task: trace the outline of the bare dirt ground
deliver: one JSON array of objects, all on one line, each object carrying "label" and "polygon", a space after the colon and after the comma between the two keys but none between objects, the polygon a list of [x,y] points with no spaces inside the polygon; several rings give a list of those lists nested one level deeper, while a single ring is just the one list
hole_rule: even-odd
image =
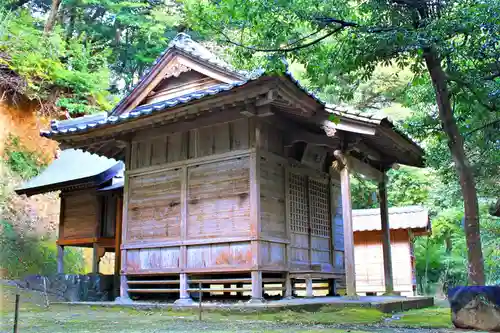
[{"label": "bare dirt ground", "polygon": [[269,313],[239,313],[223,311],[204,312],[201,322],[196,311],[158,310],[141,310],[130,308],[108,308],[93,306],[70,306],[63,304],[55,304],[45,307],[45,298],[43,294],[30,291],[20,291],[11,286],[0,284],[1,291],[0,314],[0,332],[12,332],[14,313],[14,294],[19,291],[21,298],[19,321],[19,332],[61,333],[74,332],[126,332],[130,333],[163,332],[315,332],[334,333],[343,332],[360,333],[364,332],[439,333],[452,332],[449,316],[449,310],[445,308],[434,308],[410,311],[392,316],[381,313],[373,309],[360,309],[356,308],[336,309],[325,307],[316,312],[294,311],[287,310]]}]

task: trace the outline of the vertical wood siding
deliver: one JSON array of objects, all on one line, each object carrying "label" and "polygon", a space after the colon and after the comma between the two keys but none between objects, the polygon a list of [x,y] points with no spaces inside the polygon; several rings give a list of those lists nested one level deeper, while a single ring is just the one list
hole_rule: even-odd
[{"label": "vertical wood siding", "polygon": [[235,150],[240,150],[249,148],[249,125],[247,117],[230,122],[221,123],[190,130],[182,132],[170,133],[132,142],[131,157],[131,169],[136,169],[146,167],[187,160],[192,158],[203,157],[216,154],[224,153]]},{"label": "vertical wood siding", "polygon": [[332,181],[330,193],[331,203],[333,235],[332,243],[334,252],[333,253],[334,258],[333,259],[334,271],[340,271],[344,270],[344,233],[343,228],[342,205],[340,186]]},{"label": "vertical wood siding", "polygon": [[82,191],[69,194],[63,196],[64,206],[62,232],[62,236],[58,237],[61,239],[71,239],[96,237],[96,230],[98,215],[98,210],[97,197],[93,191]]},{"label": "vertical wood siding", "polygon": [[283,239],[287,239],[285,215],[285,169],[283,164],[261,157],[260,162],[260,183],[261,217],[262,233],[263,235]]},{"label": "vertical wood siding", "polygon": [[260,242],[261,252],[261,263],[262,267],[270,269],[281,269],[286,270],[286,251],[285,244],[274,243],[270,242]]},{"label": "vertical wood siding", "polygon": [[126,264],[128,273],[145,273],[171,271],[176,271],[179,267],[179,258],[180,252],[179,247],[171,247],[169,248],[136,249],[127,251],[127,257]]},{"label": "vertical wood siding", "polygon": [[252,263],[252,254],[250,242],[240,242],[238,243],[232,243],[212,244],[196,246],[191,246],[187,248],[187,268],[193,269],[216,268],[222,268],[226,267],[229,269],[248,268]]},{"label": "vertical wood siding", "polygon": [[[380,231],[366,231],[364,232],[355,232],[354,236],[355,244],[355,254],[356,284],[358,292],[385,292],[383,261],[382,239]],[[391,230],[391,246],[394,286],[396,291],[407,292],[412,292],[412,273],[410,247],[409,235],[407,230]]]}]

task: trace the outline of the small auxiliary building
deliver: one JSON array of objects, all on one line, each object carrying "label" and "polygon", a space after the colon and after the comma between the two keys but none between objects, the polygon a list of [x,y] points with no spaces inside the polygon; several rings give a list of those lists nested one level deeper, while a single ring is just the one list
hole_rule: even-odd
[{"label": "small auxiliary building", "polygon": [[[187,302],[201,283],[204,293],[222,292],[227,296],[249,293],[253,300],[261,300],[264,295],[277,292],[284,296],[293,296],[295,283],[305,283],[306,295],[313,296],[313,282],[328,282],[333,294],[336,281],[342,281],[348,294],[355,295],[354,248],[349,173],[358,172],[380,183],[381,215],[384,244],[390,244],[384,173],[395,163],[423,166],[423,152],[418,146],[395,129],[389,121],[328,108],[318,99],[304,90],[290,74],[274,75],[236,71],[185,34],[179,34],[148,72],[111,113],[57,122],[41,135],[58,141],[63,148],[78,148],[97,155],[123,160],[125,165],[121,243],[121,298],[170,296]],[[390,265],[385,264],[386,288],[392,291],[392,274]],[[384,259],[390,263],[390,247],[384,247]],[[328,121],[332,113],[338,122]]]},{"label": "small auxiliary building", "polygon": [[[404,296],[416,296],[417,282],[416,284],[415,258],[413,244],[415,237],[427,235],[431,232],[431,225],[427,209],[421,206],[408,206],[404,207],[389,207],[389,222],[390,232],[394,291]],[[380,209],[360,209],[353,211],[353,223],[355,250],[356,276],[356,284],[358,295],[382,295],[386,292],[385,287],[383,244],[380,214]]]}]

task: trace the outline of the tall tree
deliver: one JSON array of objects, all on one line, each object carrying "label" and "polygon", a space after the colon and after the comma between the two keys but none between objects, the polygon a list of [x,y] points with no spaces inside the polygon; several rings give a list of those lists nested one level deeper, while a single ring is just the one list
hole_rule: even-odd
[{"label": "tall tree", "polygon": [[352,81],[369,78],[378,65],[396,63],[402,68],[410,67],[417,78],[431,78],[442,133],[447,137],[449,151],[454,163],[464,201],[466,238],[468,250],[469,283],[479,285],[485,282],[479,225],[478,201],[474,175],[464,149],[464,137],[457,123],[454,97],[467,91],[484,106],[480,111],[496,113],[500,95],[500,69],[498,65],[498,36],[500,32],[500,3],[496,0],[468,0],[458,1],[436,0],[409,0],[323,1],[319,0],[269,1],[265,0],[244,2],[235,0],[203,1],[186,0],[190,22],[196,28],[207,33],[216,33],[221,41],[237,47],[234,51],[240,62],[250,66],[265,61],[267,53],[286,54],[290,60],[304,64],[310,80],[318,86],[335,83],[340,78]]},{"label": "tall tree", "polygon": [[53,30],[56,20],[60,5],[61,5],[61,0],[52,0],[51,9],[44,27],[44,33],[47,34],[51,32]]}]

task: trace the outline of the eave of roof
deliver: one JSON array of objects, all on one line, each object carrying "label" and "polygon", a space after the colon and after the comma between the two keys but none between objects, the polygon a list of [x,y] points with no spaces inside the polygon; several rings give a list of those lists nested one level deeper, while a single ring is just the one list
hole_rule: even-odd
[{"label": "eave of roof", "polygon": [[[226,92],[238,87],[241,87],[252,81],[256,81],[265,76],[261,75],[244,81],[239,81],[232,84],[221,84],[187,94],[167,100],[140,106],[131,111],[118,116],[94,117],[81,117],[79,122],[75,122],[76,119],[72,120],[71,126],[68,126],[68,121],[53,122],[51,130],[40,132],[41,136],[49,138],[70,134],[82,133],[94,129],[108,125],[112,125],[129,121],[158,112],[172,109],[209,96],[213,96],[223,92]],[[325,105],[321,99],[301,85],[299,81],[293,77],[291,73],[287,71],[284,75],[292,82],[303,92],[311,98],[322,105]]]},{"label": "eave of roof", "polygon": [[[430,230],[430,222],[427,209],[421,206],[407,206],[403,207],[393,207],[389,208],[389,225],[391,230],[405,229],[403,230],[423,229]],[[353,225],[353,231],[357,232],[366,231],[377,231],[381,230],[381,224],[380,211],[379,207],[374,209],[358,209],[352,211]]]},{"label": "eave of roof", "polygon": [[80,189],[98,186],[105,183],[122,171],[124,167],[122,162],[117,161],[78,150],[70,149],[62,152],[60,157],[52,162],[41,174],[27,181],[19,188],[14,191],[20,195],[25,194],[29,196],[54,191]]}]

